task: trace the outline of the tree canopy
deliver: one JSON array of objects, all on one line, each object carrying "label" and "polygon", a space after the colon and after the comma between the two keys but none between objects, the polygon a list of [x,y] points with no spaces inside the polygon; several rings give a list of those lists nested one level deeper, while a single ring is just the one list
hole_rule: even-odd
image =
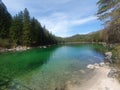
[{"label": "tree canopy", "polygon": [[[0,39],[1,43],[0,41],[0,46],[7,46],[2,44],[2,41],[5,42],[7,41],[10,45],[6,45],[9,46],[16,46],[20,45],[25,46],[36,46],[43,45],[56,44],[57,42],[56,36],[49,32],[45,27],[46,26],[42,27],[39,21],[33,17],[31,19],[31,17],[28,10],[26,9],[28,8],[23,9],[25,10],[20,12],[19,13],[12,17],[7,10],[6,6],[4,4],[0,4]],[[6,39],[8,40],[5,40]]]},{"label": "tree canopy", "polygon": [[7,10],[6,6],[2,3],[0,5],[0,38],[4,39],[7,38],[8,38],[9,33],[8,35],[9,31],[9,28],[11,24],[11,20],[12,18],[10,14]]}]

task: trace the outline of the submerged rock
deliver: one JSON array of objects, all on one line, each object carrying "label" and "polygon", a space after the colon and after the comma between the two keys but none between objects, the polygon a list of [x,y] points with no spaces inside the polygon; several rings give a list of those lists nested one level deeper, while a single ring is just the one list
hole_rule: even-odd
[{"label": "submerged rock", "polygon": [[79,69],[80,73],[84,74],[86,72],[84,70],[80,70]]}]

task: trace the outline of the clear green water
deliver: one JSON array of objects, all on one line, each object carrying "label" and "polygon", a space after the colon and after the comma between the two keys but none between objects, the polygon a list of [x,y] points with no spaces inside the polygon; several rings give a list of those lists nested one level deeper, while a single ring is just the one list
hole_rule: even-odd
[{"label": "clear green water", "polygon": [[[0,76],[3,77],[7,77],[11,79],[11,82],[17,82],[18,84],[15,83],[9,86],[11,87],[8,87],[12,90],[29,90],[34,88],[36,90],[58,90],[55,88],[60,88],[65,86],[65,85],[68,81],[74,84],[79,84],[83,83],[92,76],[92,71],[91,71],[87,69],[86,68],[87,65],[90,64],[102,62],[104,57],[102,53],[101,54],[97,48],[96,50],[96,47],[99,47],[99,49],[103,49],[103,47],[99,45],[86,44],[82,44],[80,45],[73,45],[55,46],[43,49],[34,49],[22,52],[20,52],[4,53],[0,54]],[[0,77],[0,84],[2,88],[2,82]],[[15,89],[18,88],[20,89]]]}]

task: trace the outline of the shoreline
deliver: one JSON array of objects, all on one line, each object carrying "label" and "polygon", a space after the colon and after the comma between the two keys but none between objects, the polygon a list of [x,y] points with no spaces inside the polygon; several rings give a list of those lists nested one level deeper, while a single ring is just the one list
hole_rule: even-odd
[{"label": "shoreline", "polygon": [[105,66],[101,66],[98,68],[91,69],[94,70],[95,74],[92,76],[94,77],[92,77],[84,83],[80,85],[76,85],[68,84],[65,89],[66,90],[120,90],[120,84],[116,78],[111,76],[111,78],[109,74],[111,73],[112,75],[111,71],[113,68],[107,65],[103,65]]},{"label": "shoreline", "polygon": [[49,45],[44,45],[33,47],[27,46],[23,46],[17,45],[19,46],[13,46],[15,47],[11,48],[0,47],[0,53],[7,52],[20,51],[24,51],[34,48],[47,48],[54,45],[67,45],[72,44],[70,45],[75,44],[100,44],[104,46],[106,46],[108,45],[104,42],[67,42],[65,43],[61,43]]},{"label": "shoreline", "polygon": [[0,47],[0,53],[9,52],[20,51],[24,51],[29,50],[35,48],[47,48],[53,46],[51,45],[45,45],[41,46],[34,47],[22,46],[18,46],[11,48],[4,48]]},{"label": "shoreline", "polygon": [[67,89],[64,90],[120,90],[120,83],[117,79],[118,73],[118,69],[115,69],[115,67],[110,66],[110,63],[112,63],[112,52],[105,52],[105,58],[104,62],[92,64],[87,65],[87,68],[95,72],[95,74],[89,79],[84,83],[80,85],[75,85],[69,84],[67,85]]}]

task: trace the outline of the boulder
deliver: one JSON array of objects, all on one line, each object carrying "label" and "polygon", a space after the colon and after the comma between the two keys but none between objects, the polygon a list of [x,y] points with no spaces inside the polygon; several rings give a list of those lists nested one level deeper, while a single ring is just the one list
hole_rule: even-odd
[{"label": "boulder", "polygon": [[105,56],[107,56],[111,58],[112,56],[112,52],[107,52],[106,51]]}]

